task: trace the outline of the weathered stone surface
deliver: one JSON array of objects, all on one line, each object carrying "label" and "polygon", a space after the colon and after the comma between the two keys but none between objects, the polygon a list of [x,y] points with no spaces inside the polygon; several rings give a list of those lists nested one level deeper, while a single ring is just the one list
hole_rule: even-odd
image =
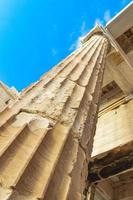
[{"label": "weathered stone surface", "polygon": [[16,89],[12,87],[13,88],[10,88],[1,81],[0,82],[0,112],[4,111],[12,102],[13,101],[19,97],[19,94]]},{"label": "weathered stone surface", "polygon": [[81,200],[85,198],[84,190],[86,185],[88,170],[88,164],[92,147],[94,133],[97,117],[97,113],[103,73],[105,56],[107,51],[108,43],[107,39],[102,35],[93,35],[83,46],[73,53],[58,65],[45,75],[37,82],[25,90],[20,97],[14,104],[4,111],[0,113],[0,191],[2,191],[0,195],[0,200],[35,200],[39,199],[52,200]]}]

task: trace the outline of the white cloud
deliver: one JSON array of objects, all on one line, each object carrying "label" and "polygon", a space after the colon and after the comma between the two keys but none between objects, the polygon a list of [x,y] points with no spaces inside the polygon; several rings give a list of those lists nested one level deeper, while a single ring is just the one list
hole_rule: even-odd
[{"label": "white cloud", "polygon": [[84,20],[82,23],[79,31],[80,35],[74,43],[70,46],[69,51],[72,51],[80,47],[81,45],[81,41],[84,36],[87,32],[88,31],[86,26],[86,22]]},{"label": "white cloud", "polygon": [[80,31],[83,36],[86,32],[86,22],[84,21],[83,20]]},{"label": "white cloud", "polygon": [[80,47],[81,46],[81,42],[82,38],[81,36],[73,43],[72,44],[69,49],[69,51],[72,51]]},{"label": "white cloud", "polygon": [[111,18],[110,10],[106,10],[104,14],[104,21],[107,23]]},{"label": "white cloud", "polygon": [[51,51],[52,55],[52,56],[56,56],[58,52],[57,51],[54,47]]},{"label": "white cloud", "polygon": [[95,26],[98,24],[103,24],[103,21],[99,18],[97,18],[94,23],[94,27]]},{"label": "white cloud", "polygon": [[[82,39],[89,30],[88,31],[86,23],[84,20],[82,23],[79,31],[80,35],[74,43],[70,46],[69,51],[72,51],[80,47],[81,45],[81,41]],[[110,10],[106,10],[103,16],[103,20],[99,19],[101,18],[96,18],[95,23],[94,21],[94,26],[97,24],[101,24],[103,25],[108,22],[111,18]],[[70,34],[73,35],[73,32]],[[124,1],[126,0],[121,0]]]},{"label": "white cloud", "polygon": [[75,42],[73,43],[72,43],[69,49],[69,51],[73,51],[76,47],[76,42]]}]

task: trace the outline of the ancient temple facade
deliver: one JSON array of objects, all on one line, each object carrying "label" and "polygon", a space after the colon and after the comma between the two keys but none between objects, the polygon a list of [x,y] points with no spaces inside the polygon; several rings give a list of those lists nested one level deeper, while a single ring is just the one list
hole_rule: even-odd
[{"label": "ancient temple facade", "polygon": [[95,134],[91,161],[89,165],[89,179],[93,185],[92,194],[92,199],[99,200],[133,200],[133,19],[133,3],[132,3],[122,11],[107,24],[105,30],[110,37],[114,45],[115,51],[113,48],[107,56],[106,64],[103,83],[102,87],[102,91],[96,134]]},{"label": "ancient temple facade", "polygon": [[74,52],[47,73],[42,76],[38,81],[22,91],[19,95],[13,96],[12,103],[7,102],[0,111],[0,200],[129,200],[133,199],[133,195],[132,191],[133,179],[132,169],[133,165],[133,135],[132,131],[133,127],[132,122],[133,98],[132,94],[133,90],[133,66],[132,62],[133,48],[133,3],[126,8],[110,22],[104,28],[98,25],[87,34],[82,41],[81,47]]}]

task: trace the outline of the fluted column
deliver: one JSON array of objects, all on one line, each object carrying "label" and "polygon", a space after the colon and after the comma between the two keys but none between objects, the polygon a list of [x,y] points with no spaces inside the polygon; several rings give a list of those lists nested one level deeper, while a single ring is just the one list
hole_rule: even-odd
[{"label": "fluted column", "polygon": [[106,38],[102,35],[97,34],[91,37],[83,46],[73,53],[58,65],[45,75],[37,82],[22,92],[21,98],[10,107],[6,108],[0,115],[1,124],[0,131],[0,200],[35,200],[39,199],[50,200],[80,200],[84,199],[84,192],[87,184],[88,164],[92,148],[93,140],[97,118],[97,114],[103,74],[105,57],[107,52],[108,42]]}]

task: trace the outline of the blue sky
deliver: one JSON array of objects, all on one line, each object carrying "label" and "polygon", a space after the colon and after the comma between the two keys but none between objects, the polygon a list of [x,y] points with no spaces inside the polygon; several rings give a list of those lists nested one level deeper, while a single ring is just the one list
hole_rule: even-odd
[{"label": "blue sky", "polygon": [[19,91],[38,79],[44,73],[73,51],[78,46],[79,38],[89,31],[94,25],[96,21],[99,21],[105,25],[107,21],[115,15],[131,1],[131,0],[83,0],[0,0],[0,79],[10,86],[15,86]]}]

